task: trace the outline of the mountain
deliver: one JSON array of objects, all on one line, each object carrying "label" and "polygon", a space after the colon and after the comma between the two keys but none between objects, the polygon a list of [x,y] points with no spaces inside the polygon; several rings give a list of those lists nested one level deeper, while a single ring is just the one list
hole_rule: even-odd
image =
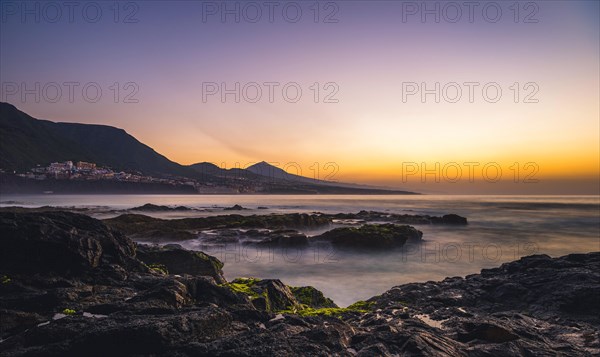
[{"label": "mountain", "polygon": [[52,162],[60,162],[69,160],[94,162],[102,166],[108,166],[116,170],[134,170],[150,175],[162,175],[195,176],[195,171],[170,160],[139,141],[122,129],[109,126],[72,123],[58,123],[34,118],[7,103],[0,103],[0,168],[7,170],[27,170],[39,164],[45,166]]},{"label": "mountain", "polygon": [[223,169],[214,164],[205,162],[195,164],[187,166],[196,170],[201,177],[211,176],[213,179],[245,186],[251,183],[257,192],[277,194],[372,194],[376,195],[387,194],[414,194],[416,193],[410,192],[350,183],[344,183],[320,180],[287,173],[286,171],[263,161],[242,169],[238,168],[228,169]]},{"label": "mountain", "polygon": [[[317,180],[289,173],[263,161],[244,169],[237,168],[223,169],[213,164],[206,162],[185,166],[172,161],[142,143],[122,129],[103,125],[53,122],[34,118],[7,103],[0,103],[0,169],[9,172],[14,171],[25,172],[39,165],[46,166],[53,162],[75,161],[85,161],[111,168],[116,171],[137,171],[149,176],[160,177],[171,177],[175,176],[193,179],[197,183],[196,188],[201,192],[226,192],[300,194],[411,194],[411,192],[397,191],[357,185]],[[26,185],[20,180],[4,179],[4,184],[12,183],[12,188]],[[42,183],[29,182],[35,191],[41,187]],[[62,184],[74,188],[82,183]],[[111,189],[130,190],[130,186]],[[69,189],[61,186],[61,192]],[[84,185],[81,190],[90,189]]]},{"label": "mountain", "polygon": [[376,190],[389,190],[389,188],[384,188],[351,183],[346,183],[316,179],[289,173],[283,169],[263,161],[259,162],[245,169],[258,175],[273,180],[279,180],[291,183],[296,183],[331,186],[359,189]]},{"label": "mountain", "polygon": [[205,175],[212,175],[218,177],[242,177],[248,180],[251,180],[263,182],[293,183],[314,184],[330,184],[330,182],[311,179],[306,177],[290,174],[281,169],[262,161],[262,162],[254,164],[244,169],[237,168],[227,169],[223,169],[212,163],[204,162],[198,163],[188,166],[200,174]]},{"label": "mountain", "polygon": [[307,177],[291,174],[280,168],[272,165],[264,161],[259,162],[245,169],[260,176],[261,176],[277,180],[281,180],[291,182],[311,184],[330,184],[329,182],[321,180],[312,179]]}]

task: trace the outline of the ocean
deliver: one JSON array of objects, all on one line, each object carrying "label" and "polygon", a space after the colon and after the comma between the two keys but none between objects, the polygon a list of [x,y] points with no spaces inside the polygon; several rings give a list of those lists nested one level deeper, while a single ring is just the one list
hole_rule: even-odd
[{"label": "ocean", "polygon": [[[182,205],[198,210],[181,212],[143,213],[156,217],[171,219],[234,213],[239,214],[261,214],[302,212],[355,213],[361,210],[370,210],[393,213],[439,215],[454,213],[468,218],[469,224],[465,226],[415,225],[423,234],[423,244],[409,245],[398,251],[368,252],[335,250],[329,247],[312,245],[304,249],[266,249],[240,245],[211,245],[199,240],[176,242],[187,248],[203,250],[225,262],[224,271],[227,280],[238,277],[276,278],[291,286],[314,286],[342,306],[380,294],[394,286],[412,282],[421,282],[477,273],[484,268],[489,268],[532,254],[546,254],[554,257],[572,253],[600,251],[600,196],[462,196],[440,195],[381,196],[329,195],[49,195],[1,195],[0,206],[18,206],[29,207],[52,206],[86,209],[84,213],[100,219],[117,216],[125,210],[148,203],[160,205]],[[248,209],[241,211],[223,211],[236,203]],[[333,227],[326,227],[321,229],[304,231],[308,235],[315,235]]]}]

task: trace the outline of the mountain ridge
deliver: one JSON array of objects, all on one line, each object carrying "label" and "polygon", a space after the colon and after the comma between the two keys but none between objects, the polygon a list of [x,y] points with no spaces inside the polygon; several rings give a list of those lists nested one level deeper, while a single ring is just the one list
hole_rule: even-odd
[{"label": "mountain ridge", "polygon": [[289,173],[264,161],[259,162],[245,169],[236,168],[223,169],[211,163],[203,162],[190,165],[182,165],[169,159],[140,141],[123,129],[107,125],[57,122],[35,118],[20,110],[12,104],[0,102],[0,170],[25,172],[39,165],[46,166],[53,162],[76,161],[85,161],[108,167],[116,171],[133,171],[156,177],[181,177],[193,179],[208,185],[250,186],[250,190],[258,188],[257,192],[272,193],[283,193],[287,192],[310,194],[328,193],[385,194],[415,194],[410,192],[314,179]]}]

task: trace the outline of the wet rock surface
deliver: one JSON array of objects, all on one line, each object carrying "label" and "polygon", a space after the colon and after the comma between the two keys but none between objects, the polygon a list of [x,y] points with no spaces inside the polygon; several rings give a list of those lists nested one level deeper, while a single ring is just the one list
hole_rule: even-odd
[{"label": "wet rock surface", "polygon": [[191,211],[194,209],[184,206],[175,206],[157,205],[149,203],[136,207],[130,209],[130,210],[135,211],[156,212],[183,211]]},{"label": "wet rock surface", "polygon": [[574,254],[554,259],[544,255],[527,256],[517,261],[504,264],[498,268],[481,270],[481,274],[471,275],[464,278],[448,278],[440,282],[416,283],[399,286],[371,299],[382,318],[394,320],[394,316],[405,313],[424,322],[440,334],[466,346],[466,355],[507,355],[511,356],[526,355],[597,355],[600,351],[599,329],[600,321],[600,252],[584,254]]},{"label": "wet rock surface", "polygon": [[8,273],[15,271],[36,273],[42,271],[46,271],[68,275],[77,275],[89,272],[94,268],[101,266],[119,265],[128,268],[138,268],[140,264],[135,258],[135,244],[121,233],[108,227],[101,222],[88,216],[65,212],[27,213],[2,213],[0,215],[0,260],[4,270]]},{"label": "wet rock surface", "polygon": [[[380,295],[341,309],[312,287],[290,287],[278,280],[239,279],[218,284],[212,270],[198,270],[195,254],[175,246],[159,248],[137,246],[122,234],[99,221],[82,215],[61,212],[13,213],[1,212],[0,217],[0,355],[5,356],[232,356],[276,356],[299,355],[322,356],[505,356],[540,355],[591,356],[600,354],[599,328],[600,304],[600,253],[574,254],[557,259],[541,255],[527,257],[465,278],[449,278],[442,281],[397,286]],[[165,272],[139,259],[151,257],[166,267]],[[189,263],[174,268],[176,259]],[[175,275],[168,267],[181,271]]]},{"label": "wet rock surface", "polygon": [[224,208],[224,210],[229,211],[239,211],[247,209],[243,207],[240,205],[236,204],[232,206]]},{"label": "wet rock surface", "polygon": [[468,223],[467,218],[454,214],[449,214],[441,216],[420,215],[406,214],[400,214],[372,211],[367,211],[363,210],[357,213],[342,213],[330,215],[326,215],[334,221],[353,221],[356,223],[383,222],[387,222],[397,224],[409,224],[420,225],[437,224],[460,225],[467,225]]},{"label": "wet rock surface", "polygon": [[176,244],[169,244],[162,246],[150,246],[141,244],[137,246],[137,255],[138,259],[150,266],[156,265],[165,267],[167,273],[181,275],[185,274],[206,276],[210,276],[218,283],[226,283],[222,270],[223,264],[216,258],[201,252],[187,250]]},{"label": "wet rock surface", "polygon": [[304,234],[294,230],[275,230],[267,233],[265,238],[256,243],[259,245],[268,246],[293,247],[305,247],[309,245],[309,238]]},{"label": "wet rock surface", "polygon": [[281,230],[303,228],[313,228],[326,226],[330,224],[331,220],[327,217],[316,214],[294,213],[290,214],[254,215],[245,216],[237,214],[193,218],[173,219],[161,219],[135,214],[124,214],[114,218],[104,220],[105,224],[121,231],[128,235],[140,238],[157,231],[162,232],[190,232],[199,230],[243,228],[246,229],[260,229]]},{"label": "wet rock surface", "polygon": [[384,224],[377,225],[367,224],[358,228],[350,227],[337,228],[326,232],[318,236],[311,238],[317,241],[326,241],[337,247],[350,248],[373,249],[386,249],[403,246],[406,242],[420,242],[422,237],[423,233],[413,227],[406,225]]},{"label": "wet rock surface", "polygon": [[[205,230],[219,230],[220,234],[212,239],[227,238],[220,243],[232,243],[230,235],[224,234],[226,230],[237,230],[238,242],[240,237],[253,235],[240,230],[268,230],[272,232],[263,236],[260,244],[276,246],[305,246],[310,242],[310,238],[303,237],[304,234],[297,231],[326,228],[335,225],[372,225],[381,226],[382,232],[386,225],[402,226],[407,224],[422,225],[439,224],[461,226],[467,224],[467,219],[455,214],[451,214],[440,216],[416,215],[403,215],[370,211],[362,211],[355,213],[326,214],[320,213],[299,213],[256,215],[247,215],[233,214],[194,218],[164,219],[129,213],[112,218],[104,220],[106,224],[121,231],[136,241],[151,242],[175,242],[198,238],[198,232]],[[147,204],[134,210],[156,212],[163,210],[178,210],[179,208]],[[230,211],[240,211],[246,209],[238,205],[223,209]],[[339,233],[352,233],[351,228],[344,231],[331,232],[330,238]],[[341,245],[360,245],[360,243],[354,243],[346,242]],[[378,245],[377,240],[366,245]],[[377,239],[382,242],[387,239],[381,239],[382,233]],[[409,234],[410,240],[419,240],[413,238],[413,234]]]}]

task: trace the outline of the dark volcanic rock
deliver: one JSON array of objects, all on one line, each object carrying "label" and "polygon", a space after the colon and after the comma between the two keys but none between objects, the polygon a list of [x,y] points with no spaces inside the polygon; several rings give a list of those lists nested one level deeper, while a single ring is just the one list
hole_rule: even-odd
[{"label": "dark volcanic rock", "polygon": [[370,299],[384,316],[395,316],[394,311],[406,310],[410,316],[441,327],[438,333],[449,337],[456,341],[469,345],[469,355],[504,355],[508,356],[531,355],[555,355],[558,351],[565,355],[597,355],[600,351],[599,329],[600,321],[600,253],[575,254],[553,259],[545,255],[528,256],[514,262],[504,264],[498,268],[482,270],[481,274],[460,278],[448,278],[440,282],[431,282],[398,286],[377,297]]},{"label": "dark volcanic rock", "polygon": [[298,232],[294,230],[277,230],[268,233],[267,237],[256,244],[263,245],[271,246],[292,247],[304,247],[308,246],[309,242],[308,237],[304,234]]},{"label": "dark volcanic rock", "polygon": [[[182,272],[180,276],[149,269],[135,256],[135,245],[127,238],[94,219],[74,214],[57,212],[0,213],[0,355],[5,356],[279,356],[297,355],[320,356],[596,356],[600,354],[600,253],[576,254],[554,259],[541,255],[528,257],[464,278],[449,278],[442,281],[397,286],[381,295],[340,309],[312,287],[291,288],[278,280],[239,279],[219,285],[212,277],[199,275],[206,263],[194,253],[173,245],[163,248],[141,247],[139,257],[156,257],[156,264]],[[209,265],[217,261],[208,257]]]},{"label": "dark volcanic rock", "polygon": [[131,210],[138,211],[153,212],[174,211],[188,211],[192,210],[191,208],[183,206],[179,206],[173,207],[162,205],[158,205],[147,203],[142,206],[131,208]]},{"label": "dark volcanic rock", "polygon": [[416,225],[421,224],[437,224],[460,225],[468,225],[467,219],[455,214],[449,214],[441,217],[437,216],[400,214],[388,213],[373,211],[367,211],[363,210],[357,213],[342,213],[331,215],[323,215],[330,217],[335,220],[352,220],[364,222],[388,222],[398,224],[412,224]]},{"label": "dark volcanic rock", "polygon": [[290,287],[291,291],[298,302],[305,305],[316,308],[336,308],[337,306],[332,300],[324,296],[322,292],[311,286],[306,286],[302,287]]},{"label": "dark volcanic rock", "polygon": [[170,244],[160,247],[139,244],[137,250],[138,258],[145,263],[149,265],[154,264],[164,265],[170,274],[185,274],[205,276],[210,276],[218,283],[226,283],[222,270],[223,264],[216,258],[199,251],[193,251],[187,250],[176,244]]},{"label": "dark volcanic rock", "polygon": [[142,215],[126,214],[113,218],[104,220],[104,223],[121,231],[129,235],[137,235],[134,237],[141,237],[149,232],[157,231],[184,231],[233,228],[240,228],[259,229],[263,228],[276,230],[280,229],[311,228],[326,226],[331,223],[331,218],[316,214],[293,213],[288,214],[254,215],[246,216],[235,214],[195,218],[173,219],[165,220]]},{"label": "dark volcanic rock", "polygon": [[189,240],[197,238],[197,235],[193,233],[186,230],[173,229],[167,228],[162,228],[129,235],[130,238],[136,241],[158,243],[163,242],[167,242],[182,241]]},{"label": "dark volcanic rock", "polygon": [[240,278],[234,280],[227,284],[230,289],[236,293],[248,296],[251,300],[253,305],[259,310],[272,311],[288,310],[298,306],[299,304],[290,288],[277,279],[263,279],[263,280],[252,278]]},{"label": "dark volcanic rock", "polygon": [[350,248],[367,248],[380,249],[398,247],[402,246],[408,241],[417,242],[421,240],[422,236],[422,232],[417,230],[413,227],[405,225],[384,224],[378,225],[373,225],[367,224],[358,228],[350,227],[337,228],[326,232],[313,238],[314,240],[327,241],[331,242],[334,246]]},{"label": "dark volcanic rock", "polygon": [[436,217],[431,217],[431,220],[433,224],[437,224],[458,225],[467,225],[467,219],[458,215],[454,214],[450,214],[440,217],[442,218]]},{"label": "dark volcanic rock", "polygon": [[233,205],[235,206],[229,207],[224,208],[224,210],[245,210],[245,208],[237,204]]},{"label": "dark volcanic rock", "polygon": [[133,242],[118,232],[111,229],[98,220],[83,215],[65,212],[27,213],[18,213],[0,212],[0,271],[9,273],[46,272],[53,272],[70,275],[79,275],[90,271],[101,266],[120,265],[129,269],[140,269],[140,264],[135,258],[135,247]]}]

